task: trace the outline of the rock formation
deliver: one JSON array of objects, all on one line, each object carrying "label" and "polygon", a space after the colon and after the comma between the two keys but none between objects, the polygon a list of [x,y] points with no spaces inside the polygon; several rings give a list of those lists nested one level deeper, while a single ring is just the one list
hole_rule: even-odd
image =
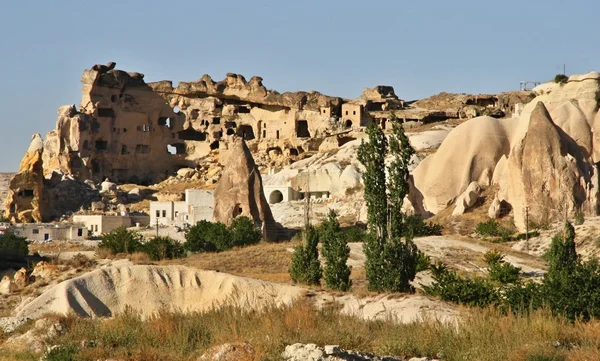
[{"label": "rock formation", "polygon": [[458,216],[464,214],[466,210],[473,206],[479,198],[480,193],[481,189],[480,185],[475,181],[470,183],[465,192],[460,195],[455,202],[456,206],[452,214],[454,216]]},{"label": "rock formation", "polygon": [[224,171],[218,183],[214,196],[215,202],[213,220],[229,225],[236,216],[246,216],[253,220],[262,230],[266,240],[272,241],[277,239],[277,226],[274,220],[268,203],[264,195],[262,179],[251,153],[243,139],[237,139],[229,146],[228,157]]},{"label": "rock formation", "polygon": [[19,172],[14,176],[10,182],[10,189],[6,201],[6,209],[7,219],[14,222],[41,222],[48,206],[44,186],[43,164],[42,160],[43,142],[40,134],[36,134],[32,138],[30,145],[20,165]]},{"label": "rock formation", "polygon": [[489,209],[490,217],[497,215],[503,203],[512,208],[516,226],[524,230],[525,210],[529,206],[532,221],[541,224],[561,219],[579,209],[589,214],[597,214],[600,204],[598,196],[600,148],[594,130],[599,125],[600,73],[593,72],[585,75],[571,77],[566,84],[547,83],[533,90],[538,96],[524,108],[519,118],[495,119],[487,117],[474,118],[455,128],[444,141],[437,152],[421,162],[414,172],[414,194],[422,198],[419,205],[410,199],[416,209],[422,209],[426,212],[437,213],[449,205],[475,180],[484,187],[494,184],[498,186],[496,207]]}]

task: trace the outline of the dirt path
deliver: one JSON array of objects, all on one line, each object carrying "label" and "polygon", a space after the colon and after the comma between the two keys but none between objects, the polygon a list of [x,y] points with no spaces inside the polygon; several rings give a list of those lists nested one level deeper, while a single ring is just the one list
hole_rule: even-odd
[{"label": "dirt path", "polygon": [[[498,244],[486,243],[482,241],[461,239],[449,236],[416,237],[415,242],[421,251],[428,255],[434,260],[440,260],[454,268],[468,272],[485,273],[485,263],[483,257],[484,254],[491,249],[497,249],[506,255],[505,260],[516,266],[521,267],[524,274],[531,277],[537,277],[543,275],[545,267],[543,261],[539,257],[516,251],[515,250]],[[354,267],[363,267],[366,258],[362,248],[362,243],[350,243],[349,245],[351,250],[349,264]]]}]

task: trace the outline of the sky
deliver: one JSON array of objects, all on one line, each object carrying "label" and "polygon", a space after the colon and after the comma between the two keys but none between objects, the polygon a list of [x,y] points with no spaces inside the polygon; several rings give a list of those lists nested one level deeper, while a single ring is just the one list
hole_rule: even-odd
[{"label": "sky", "polygon": [[443,92],[494,93],[518,89],[522,80],[548,81],[566,65],[568,75],[600,70],[597,17],[600,12],[600,0],[506,0],[502,1],[442,0],[383,0],[377,1],[339,0],[239,0],[217,1],[195,0],[130,0],[108,1],[69,0],[45,1],[22,0],[16,1],[0,0],[0,172],[16,172],[33,133],[41,133],[43,137],[55,126],[58,108],[62,105],[81,103],[81,73],[98,63],[116,62],[118,69],[143,73],[146,81],[170,80],[174,82],[195,80],[208,73],[218,82],[229,72],[242,73],[247,79],[255,75],[263,76],[265,87],[279,91],[316,90],[328,95],[355,98],[367,87],[391,84],[400,98],[410,101]]}]

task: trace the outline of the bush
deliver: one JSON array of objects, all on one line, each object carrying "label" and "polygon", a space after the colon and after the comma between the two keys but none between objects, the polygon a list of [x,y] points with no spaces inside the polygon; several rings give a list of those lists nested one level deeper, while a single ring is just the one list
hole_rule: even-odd
[{"label": "bush", "polygon": [[66,262],[68,266],[75,268],[87,268],[93,266],[97,263],[96,261],[89,258],[85,255],[81,253],[78,253],[75,255],[70,259]]},{"label": "bush", "polygon": [[320,226],[318,231],[322,242],[322,251],[326,261],[324,272],[324,276],[327,287],[333,289],[343,291],[348,291],[351,286],[350,275],[351,271],[347,263],[349,257],[350,251],[343,233],[340,228],[335,211],[330,211],[327,219]]},{"label": "bush", "polygon": [[415,214],[413,215],[408,215],[405,220],[405,226],[407,233],[415,237],[432,236],[441,235],[443,227],[441,225],[430,222],[425,222],[419,214]]},{"label": "bush", "polygon": [[427,294],[439,297],[443,300],[471,306],[483,307],[498,304],[499,298],[499,294],[497,288],[485,278],[463,278],[458,276],[456,272],[448,269],[446,265],[442,264],[431,265],[433,283],[429,286],[425,286],[424,289]]},{"label": "bush", "polygon": [[98,249],[108,249],[114,255],[121,253],[132,254],[141,248],[141,241],[142,237],[136,232],[130,231],[123,227],[119,227],[111,232],[101,235],[101,241],[98,245]]},{"label": "bush", "polygon": [[359,226],[357,225],[353,225],[355,226],[348,227],[342,230],[341,232],[343,237],[347,243],[354,242],[362,242],[364,241],[367,234],[365,230]]},{"label": "bush", "polygon": [[484,256],[485,260],[488,265],[488,271],[490,280],[504,284],[514,283],[518,281],[521,269],[520,267],[516,267],[509,263],[504,261],[504,255],[500,252],[493,250],[489,250]]},{"label": "bush", "polygon": [[186,241],[184,245],[184,248],[192,252],[219,252],[227,250],[231,248],[233,244],[232,239],[232,234],[223,223],[214,223],[202,220],[197,223],[197,224],[186,229],[185,234]]},{"label": "bush", "polygon": [[580,225],[584,224],[585,220],[585,216],[583,212],[580,210],[578,210],[575,214],[575,225]]},{"label": "bush", "polygon": [[255,244],[259,243],[262,237],[260,231],[252,221],[251,219],[245,216],[240,216],[233,219],[232,223],[229,229],[231,231],[232,243],[233,247],[241,247]]},{"label": "bush", "polygon": [[18,256],[22,257],[28,255],[29,252],[28,245],[26,238],[18,236],[12,233],[8,232],[0,237],[0,254],[3,254],[11,256]]},{"label": "bush", "polygon": [[564,84],[568,81],[569,77],[563,74],[557,74],[554,78],[554,82],[560,84]]},{"label": "bush", "polygon": [[183,246],[178,242],[168,237],[156,237],[142,245],[141,250],[148,255],[151,260],[155,261],[159,261],[165,259],[183,258],[185,252]]},{"label": "bush", "polygon": [[322,276],[322,269],[319,259],[318,248],[319,236],[317,231],[313,226],[309,225],[302,231],[302,236],[304,240],[304,244],[296,247],[292,256],[292,261],[289,270],[290,276],[293,282],[301,284],[312,285],[320,285],[320,281]]},{"label": "bush", "polygon": [[476,227],[475,232],[484,237],[499,237],[500,241],[506,242],[512,240],[511,234],[514,233],[510,229],[501,225],[497,222],[493,220],[488,221],[479,223]]},{"label": "bush", "polygon": [[416,272],[421,272],[429,269],[431,265],[431,257],[420,251],[419,251],[417,255],[417,259]]},{"label": "bush", "polygon": [[419,251],[416,245],[409,239],[393,238],[383,246],[383,260],[386,271],[382,276],[382,289],[391,292],[414,292],[414,289],[410,283],[415,278],[417,270],[417,262],[419,255]]}]

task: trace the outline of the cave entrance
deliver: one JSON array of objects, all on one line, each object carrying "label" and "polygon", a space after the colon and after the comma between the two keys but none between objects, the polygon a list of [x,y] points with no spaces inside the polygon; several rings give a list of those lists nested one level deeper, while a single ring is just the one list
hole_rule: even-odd
[{"label": "cave entrance", "polygon": [[283,194],[279,190],[275,190],[269,194],[269,203],[271,204],[275,204],[279,203],[283,201]]},{"label": "cave entrance", "polygon": [[298,120],[296,123],[296,136],[302,138],[306,138],[310,137],[310,134],[307,120]]},{"label": "cave entrance", "polygon": [[242,137],[246,141],[255,139],[255,135],[252,126],[248,125],[240,125],[238,128],[238,135]]},{"label": "cave entrance", "polygon": [[202,141],[206,141],[207,135],[205,132],[201,132],[194,129],[190,127],[186,129],[179,132],[178,133],[178,138],[181,140]]}]

